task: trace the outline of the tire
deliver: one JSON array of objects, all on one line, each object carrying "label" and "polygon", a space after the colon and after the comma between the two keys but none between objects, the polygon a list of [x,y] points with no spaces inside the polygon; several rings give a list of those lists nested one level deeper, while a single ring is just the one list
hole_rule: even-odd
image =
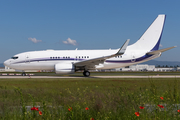
[{"label": "tire", "polygon": [[22,76],[26,76],[26,73],[22,73]]},{"label": "tire", "polygon": [[83,74],[85,77],[89,77],[90,76],[90,72],[88,71],[84,71]]}]

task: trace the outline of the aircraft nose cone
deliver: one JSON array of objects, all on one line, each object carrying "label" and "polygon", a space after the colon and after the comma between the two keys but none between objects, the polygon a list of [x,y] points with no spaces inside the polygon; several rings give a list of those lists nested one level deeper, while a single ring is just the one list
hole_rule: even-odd
[{"label": "aircraft nose cone", "polygon": [[5,66],[9,66],[9,60],[7,60],[3,63],[4,65]]},{"label": "aircraft nose cone", "polygon": [[3,63],[5,67],[6,65],[7,67],[7,62],[6,61]]}]

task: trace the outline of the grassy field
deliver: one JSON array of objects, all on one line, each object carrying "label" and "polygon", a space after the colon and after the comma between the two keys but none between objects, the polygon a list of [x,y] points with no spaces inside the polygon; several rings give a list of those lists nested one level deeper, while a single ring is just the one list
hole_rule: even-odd
[{"label": "grassy field", "polygon": [[[72,120],[108,120],[141,119],[141,120],[148,119],[160,120],[164,119],[180,119],[180,114],[178,111],[180,108],[180,91],[179,87],[180,83],[180,78],[146,79],[105,79],[93,78],[63,79],[30,79],[0,79],[0,119],[15,120],[24,119],[30,119],[34,120],[37,119]],[[34,107],[38,107],[39,111],[30,109]],[[41,110],[42,115],[38,114]],[[163,99],[159,97],[163,97]]]}]

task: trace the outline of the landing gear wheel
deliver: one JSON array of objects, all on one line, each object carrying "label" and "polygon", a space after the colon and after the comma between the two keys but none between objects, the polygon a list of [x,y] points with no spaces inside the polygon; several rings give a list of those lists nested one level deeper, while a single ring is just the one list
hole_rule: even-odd
[{"label": "landing gear wheel", "polygon": [[23,71],[22,76],[26,76],[26,73],[24,72]]},{"label": "landing gear wheel", "polygon": [[90,76],[90,72],[88,71],[84,71],[83,74],[85,77],[89,77]]}]

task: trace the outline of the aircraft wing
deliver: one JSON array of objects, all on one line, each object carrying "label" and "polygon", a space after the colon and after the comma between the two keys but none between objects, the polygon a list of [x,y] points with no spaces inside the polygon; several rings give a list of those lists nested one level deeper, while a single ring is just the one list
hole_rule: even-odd
[{"label": "aircraft wing", "polygon": [[174,47],[171,47],[163,49],[150,52],[146,53],[148,55],[158,54],[166,51],[176,47],[177,46],[172,46]]},{"label": "aircraft wing", "polygon": [[113,57],[121,55],[125,53],[127,47],[130,40],[129,38],[118,51],[117,53],[107,56],[100,57],[86,60],[74,63],[75,66],[93,66],[98,65],[102,63],[104,63],[105,60]]}]

